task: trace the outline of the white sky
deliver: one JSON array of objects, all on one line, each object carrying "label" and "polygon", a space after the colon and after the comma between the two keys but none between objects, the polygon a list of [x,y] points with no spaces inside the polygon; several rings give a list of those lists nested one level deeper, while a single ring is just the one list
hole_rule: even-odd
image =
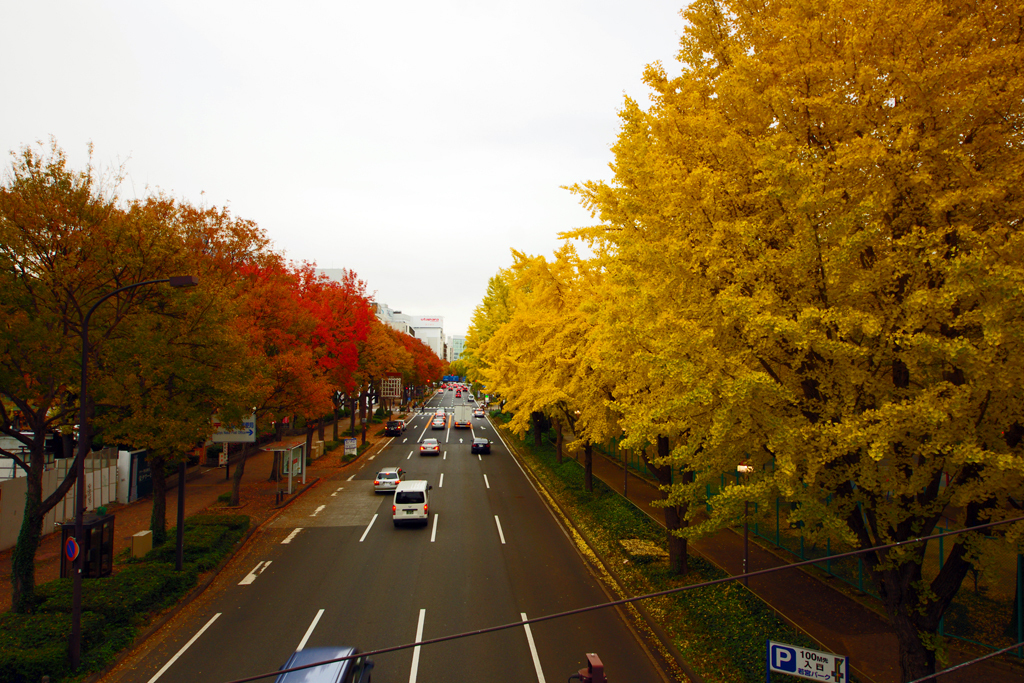
[{"label": "white sky", "polygon": [[87,142],[95,143],[94,162],[105,168],[127,161],[122,197],[145,196],[153,187],[200,205],[228,205],[235,215],[256,221],[289,258],[355,270],[381,302],[409,314],[442,314],[447,334],[463,334],[491,276],[511,263],[510,248],[549,255],[557,246],[556,233],[595,222],[561,185],[607,177],[624,94],[646,104],[649,96],[641,81],[643,66],[658,60],[674,75],[684,0],[519,0],[501,3],[478,0],[335,2],[0,0],[0,84],[0,150],[7,152],[54,135],[77,169],[85,165]]}]

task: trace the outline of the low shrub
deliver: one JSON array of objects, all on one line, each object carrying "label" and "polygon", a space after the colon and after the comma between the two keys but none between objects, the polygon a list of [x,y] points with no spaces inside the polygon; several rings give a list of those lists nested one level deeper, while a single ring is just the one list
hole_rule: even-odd
[{"label": "low shrub", "polygon": [[[184,539],[184,566],[182,572],[175,569],[175,543],[168,543],[150,552],[144,559],[119,564],[114,575],[107,578],[82,581],[82,630],[83,636],[81,666],[78,672],[72,672],[68,664],[67,638],[71,628],[72,579],[60,579],[43,584],[37,588],[34,614],[7,613],[0,615],[0,681],[16,683],[35,683],[47,674],[53,682],[101,669],[134,640],[137,629],[155,613],[175,603],[196,585],[199,573],[215,566],[248,529],[249,517],[242,515],[197,515],[186,520]],[[168,537],[176,537],[172,529]]]}]

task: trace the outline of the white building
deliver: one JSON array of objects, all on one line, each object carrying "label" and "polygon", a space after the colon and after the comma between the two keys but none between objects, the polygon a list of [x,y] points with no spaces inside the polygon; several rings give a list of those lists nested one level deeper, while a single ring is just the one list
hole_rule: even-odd
[{"label": "white building", "polygon": [[447,337],[447,360],[449,363],[460,359],[464,348],[466,339],[465,336],[454,335]]}]

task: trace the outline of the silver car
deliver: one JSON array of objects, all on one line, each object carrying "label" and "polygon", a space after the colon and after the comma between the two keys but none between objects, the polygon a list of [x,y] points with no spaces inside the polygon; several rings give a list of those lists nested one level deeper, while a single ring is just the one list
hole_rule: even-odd
[{"label": "silver car", "polygon": [[376,474],[374,482],[374,488],[375,492],[393,492],[398,485],[405,477],[405,472],[399,467],[391,467],[383,469]]}]

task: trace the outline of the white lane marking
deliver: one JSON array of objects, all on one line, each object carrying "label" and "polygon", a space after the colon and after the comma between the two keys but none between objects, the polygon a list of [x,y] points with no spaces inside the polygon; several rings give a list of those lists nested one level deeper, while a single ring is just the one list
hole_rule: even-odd
[{"label": "white lane marking", "polygon": [[447,452],[445,450],[443,453],[443,460],[446,460],[446,456]]},{"label": "white lane marking", "polygon": [[359,542],[363,542],[378,516],[378,514],[374,514],[371,520],[366,529],[361,537]]},{"label": "white lane marking", "polygon": [[488,478],[486,474],[483,475],[485,482],[486,488],[490,489]]},{"label": "white lane marking", "polygon": [[375,457],[375,454],[374,456],[370,456],[368,459],[368,461],[372,461]]},{"label": "white lane marking", "polygon": [[481,461],[482,461],[482,456],[479,452],[478,454],[478,460]]},{"label": "white lane marking", "polygon": [[434,517],[433,526],[431,536],[431,543],[435,542],[439,514],[438,516],[435,512]]},{"label": "white lane marking", "polygon": [[506,544],[499,518],[496,514],[494,517],[497,527],[500,538],[502,544]]},{"label": "white lane marking", "polygon": [[282,540],[281,544],[290,544],[297,534],[303,529],[301,528],[295,528],[286,538]]},{"label": "white lane marking", "polygon": [[[420,645],[413,648],[413,655],[409,683],[416,683],[417,678],[420,650]],[[423,628],[425,619],[425,609],[420,609],[415,642],[419,643],[422,639]]]},{"label": "white lane marking", "polygon": [[170,667],[217,619],[222,613],[216,613],[176,654],[147,682],[149,683],[155,683]]},{"label": "white lane marking", "polygon": [[414,451],[410,451],[409,455],[407,456],[407,460],[411,459],[412,455]]},{"label": "white lane marking", "polygon": [[325,505],[321,505],[312,513],[309,515],[314,517],[327,506]]},{"label": "white lane marking", "polygon": [[[535,668],[537,675],[538,683],[545,683],[545,678],[539,661],[539,657],[536,649],[535,644],[529,624],[524,624],[524,627]],[[522,619],[525,623],[528,619],[526,613],[521,613]]]},{"label": "white lane marking", "polygon": [[255,578],[268,568],[272,561],[266,561],[265,563],[261,561],[255,568],[240,581],[238,585],[248,585],[254,582]]},{"label": "white lane marking", "polygon": [[350,476],[346,481],[352,481],[356,475],[354,474]]},{"label": "white lane marking", "polygon": [[324,609],[320,609],[305,633],[296,650],[297,651],[303,650],[308,640],[312,634],[317,624],[325,611]]},{"label": "white lane marking", "polygon": [[403,438],[402,443],[406,443],[408,440],[408,438]]},{"label": "white lane marking", "polygon": [[340,488],[336,489],[336,492],[339,492],[345,488],[343,487],[338,487]]},{"label": "white lane marking", "polygon": [[441,473],[439,481],[439,488],[443,487],[443,481],[444,473]]}]

